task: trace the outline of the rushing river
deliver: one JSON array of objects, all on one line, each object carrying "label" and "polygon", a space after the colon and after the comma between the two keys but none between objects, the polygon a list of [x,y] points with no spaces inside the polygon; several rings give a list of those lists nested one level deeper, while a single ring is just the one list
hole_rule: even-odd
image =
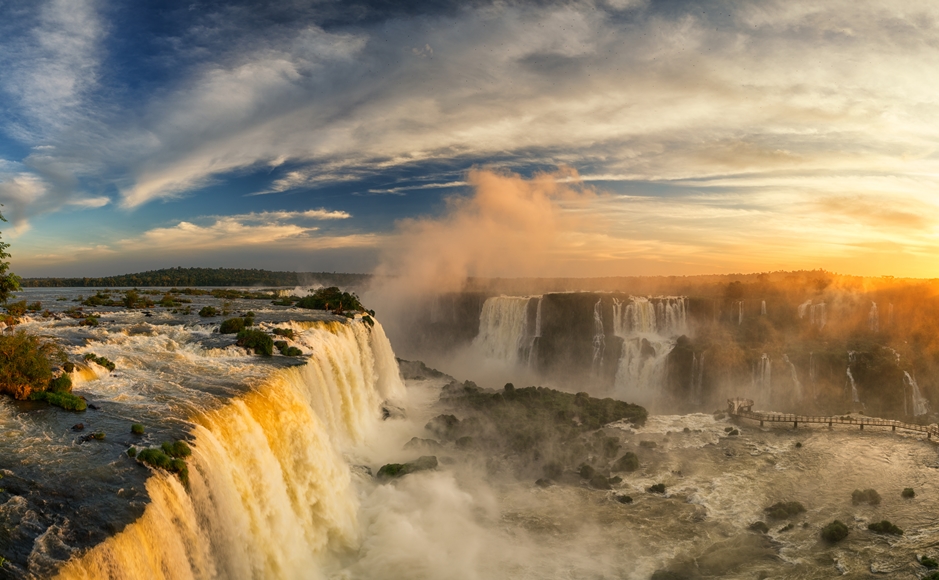
[{"label": "rushing river", "polygon": [[[542,488],[510,477],[498,466],[509,459],[448,447],[438,452],[441,467],[382,485],[371,476],[384,463],[411,460],[421,454],[403,449],[412,436],[428,437],[422,426],[441,410],[437,398],[444,379],[402,379],[382,326],[253,300],[225,300],[193,295],[192,313],[209,304],[235,313],[254,311],[260,328],[294,328],[303,357],[259,357],[233,345],[234,339],[214,332],[220,320],[155,308],[150,318],[141,311],[101,307],[99,327],[79,327],[76,320],[32,317],[21,328],[59,340],[75,362],[90,351],[118,364],[113,374],[93,364],[74,373],[74,390],[98,408],[81,413],[0,398],[0,558],[0,578],[135,578],[516,579],[646,579],[662,567],[685,570],[687,577],[766,578],[869,578],[873,572],[892,578],[920,578],[925,571],[916,555],[939,556],[939,459],[933,444],[913,435],[819,427],[791,429],[738,425],[740,436],[728,435],[729,420],[710,415],[654,416],[640,429],[615,424],[605,429],[639,456],[641,467],[607,492],[573,483]],[[175,475],[139,466],[125,451],[179,438],[191,442],[188,486]],[[60,313],[89,290],[42,289],[20,294]],[[808,510],[786,521],[768,520],[762,509],[779,501],[800,501]],[[850,536],[834,546],[819,539],[819,529],[835,518],[848,524]],[[879,506],[851,505],[852,490],[875,488],[884,499]],[[906,532],[900,537],[869,533],[867,523],[887,518]],[[89,431],[105,431],[105,440],[83,442],[71,426],[81,421]],[[758,519],[770,524],[766,536],[746,529]],[[645,492],[655,482],[667,484],[665,495]],[[131,435],[131,423],[145,424],[146,435]],[[914,499],[900,498],[906,486],[917,491]],[[615,500],[624,493],[635,500],[629,505]]]}]

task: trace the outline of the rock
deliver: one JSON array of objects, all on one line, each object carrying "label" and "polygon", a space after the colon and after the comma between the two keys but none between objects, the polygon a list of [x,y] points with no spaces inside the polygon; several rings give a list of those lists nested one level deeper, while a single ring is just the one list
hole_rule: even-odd
[{"label": "rock", "polygon": [[380,479],[394,479],[408,474],[426,470],[435,469],[438,464],[437,456],[422,456],[416,460],[408,463],[400,464],[386,464],[379,469],[377,476]]},{"label": "rock", "polygon": [[544,478],[540,478],[542,479],[538,479],[535,483],[538,487],[545,488],[550,487],[554,485],[552,481],[548,479]]},{"label": "rock", "polygon": [[442,446],[439,442],[433,439],[427,439],[416,437],[414,437],[404,445],[403,449],[408,450],[416,450],[420,451],[425,450],[435,451],[439,450]]},{"label": "rock", "polygon": [[79,423],[74,425],[73,425],[71,429],[76,432],[81,431],[85,428],[83,423]]},{"label": "rock", "polygon": [[612,489],[608,479],[601,475],[597,474],[590,478],[588,483],[590,487],[600,490],[608,490]]},{"label": "rock", "polygon": [[616,460],[612,466],[612,471],[617,472],[632,472],[638,469],[640,465],[637,455],[632,452],[626,452],[623,456]]},{"label": "rock", "polygon": [[586,464],[582,464],[579,469],[578,472],[581,478],[590,480],[589,479],[593,478],[597,474],[595,469],[591,466]]},{"label": "rock", "polygon": [[748,527],[749,530],[763,534],[766,534],[769,530],[767,524],[761,521],[757,521],[750,524]]},{"label": "rock", "polygon": [[652,493],[665,494],[666,490],[666,485],[662,483],[658,483],[653,485],[646,489],[647,492]]},{"label": "rock", "polygon": [[459,426],[460,420],[455,416],[451,414],[440,414],[425,425],[425,429],[431,432],[439,438],[446,440],[450,439]]},{"label": "rock", "polygon": [[625,495],[617,495],[613,498],[618,502],[624,504],[629,504],[633,503],[633,499],[631,496]]}]

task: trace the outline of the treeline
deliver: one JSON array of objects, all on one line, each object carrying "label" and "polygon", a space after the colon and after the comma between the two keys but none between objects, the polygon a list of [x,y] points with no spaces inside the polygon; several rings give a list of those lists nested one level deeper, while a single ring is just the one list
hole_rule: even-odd
[{"label": "treeline", "polygon": [[351,287],[363,285],[369,280],[370,276],[366,274],[295,272],[271,271],[256,269],[228,268],[169,268],[124,275],[101,277],[51,278],[24,278],[20,284],[24,287],[177,287],[188,286],[192,287],[205,286],[264,286],[268,287],[299,286],[316,283],[331,286]]}]

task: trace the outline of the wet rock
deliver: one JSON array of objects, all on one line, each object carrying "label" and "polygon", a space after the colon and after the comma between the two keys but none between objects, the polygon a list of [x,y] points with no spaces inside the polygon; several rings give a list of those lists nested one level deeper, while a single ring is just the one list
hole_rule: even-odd
[{"label": "wet rock", "polygon": [[439,438],[446,440],[451,439],[458,428],[460,424],[460,420],[455,416],[451,414],[441,414],[434,418],[425,425],[425,429],[429,431]]},{"label": "wet rock", "polygon": [[602,490],[608,490],[612,489],[608,479],[601,475],[595,475],[591,477],[588,483],[589,486],[595,489]]},{"label": "wet rock", "polygon": [[543,478],[539,479],[534,483],[539,487],[544,488],[552,487],[551,486],[555,484],[549,479]]},{"label": "wet rock", "polygon": [[403,408],[386,403],[381,408],[382,412],[382,416],[383,420],[394,419],[403,419],[407,416],[405,411]]},{"label": "wet rock", "polygon": [[379,469],[377,476],[379,479],[386,480],[398,478],[408,474],[426,470],[435,469],[439,463],[436,456],[423,456],[414,461],[402,464],[386,464]]},{"label": "wet rock", "polygon": [[427,439],[416,437],[414,437],[404,445],[403,449],[408,450],[413,450],[422,451],[427,450],[434,451],[439,450],[442,446],[439,442],[433,439]]},{"label": "wet rock", "polygon": [[666,490],[666,485],[662,483],[658,483],[653,485],[646,489],[647,493],[652,493],[665,494]]},{"label": "wet rock", "polygon": [[582,464],[579,469],[578,472],[581,478],[586,479],[591,479],[597,474],[595,469],[591,466],[587,464]]},{"label": "wet rock", "polygon": [[76,432],[84,430],[84,425],[83,423],[79,423],[72,426],[71,429]]},{"label": "wet rock", "polygon": [[767,524],[761,521],[757,521],[750,524],[748,527],[749,530],[763,534],[766,534],[769,530]]},{"label": "wet rock", "polygon": [[640,466],[638,458],[636,454],[632,452],[626,452],[623,456],[616,460],[612,466],[612,471],[617,472],[632,472],[637,470]]},{"label": "wet rock", "polygon": [[618,502],[624,504],[629,504],[633,503],[633,499],[631,496],[625,495],[617,495],[613,498]]}]

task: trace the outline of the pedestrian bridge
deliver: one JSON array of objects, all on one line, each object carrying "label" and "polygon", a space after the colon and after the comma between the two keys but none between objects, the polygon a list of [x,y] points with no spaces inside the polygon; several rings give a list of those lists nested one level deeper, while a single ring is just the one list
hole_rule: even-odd
[{"label": "pedestrian bridge", "polygon": [[916,425],[893,420],[871,417],[862,417],[846,415],[842,416],[812,416],[766,412],[757,412],[752,410],[754,400],[739,398],[728,399],[728,413],[732,416],[757,421],[763,426],[765,422],[774,423],[792,423],[795,429],[800,423],[807,424],[826,424],[830,427],[836,424],[859,426],[862,431],[866,426],[877,427],[890,427],[891,431],[902,430],[926,433],[929,440],[935,434],[939,440],[939,425]]}]

